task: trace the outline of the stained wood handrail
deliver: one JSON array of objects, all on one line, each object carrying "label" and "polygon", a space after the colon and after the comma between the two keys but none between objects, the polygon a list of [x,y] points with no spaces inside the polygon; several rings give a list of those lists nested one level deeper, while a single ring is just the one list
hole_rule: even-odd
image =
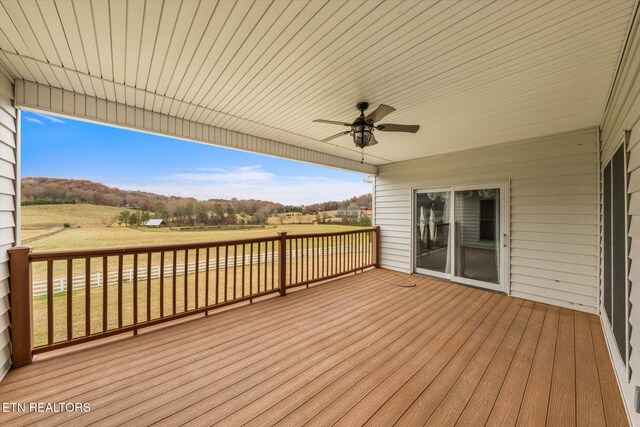
[{"label": "stained wood handrail", "polygon": [[[31,363],[32,355],[127,332],[137,333],[139,329],[228,306],[277,293],[285,297],[287,289],[324,281],[378,265],[379,226],[334,233],[292,234],[281,232],[276,236],[214,242],[33,253],[27,245],[9,249],[13,364],[19,366]],[[40,286],[46,285],[46,294],[33,297],[33,274],[43,278]],[[55,269],[62,270],[62,274],[54,278]],[[74,271],[82,272],[85,276],[74,276]],[[39,267],[34,274],[34,264]]]}]

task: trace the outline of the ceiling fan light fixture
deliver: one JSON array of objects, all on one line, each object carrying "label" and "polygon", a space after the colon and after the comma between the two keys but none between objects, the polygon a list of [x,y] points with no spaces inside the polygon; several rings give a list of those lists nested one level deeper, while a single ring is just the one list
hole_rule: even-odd
[{"label": "ceiling fan light fixture", "polygon": [[376,125],[377,122],[396,110],[394,108],[384,104],[380,104],[374,111],[365,116],[364,111],[368,109],[369,104],[366,102],[360,102],[355,106],[360,112],[360,116],[351,124],[345,122],[339,121],[319,119],[314,120],[313,122],[331,124],[350,127],[351,129],[331,136],[319,141],[323,142],[327,142],[335,138],[348,134],[352,136],[354,144],[359,148],[363,149],[378,143],[373,133],[374,130],[386,132],[403,132],[416,133],[420,127],[419,125],[383,124]]},{"label": "ceiling fan light fixture", "polygon": [[373,127],[370,123],[363,123],[352,126],[352,134],[355,145],[360,148],[367,147],[371,139]]}]

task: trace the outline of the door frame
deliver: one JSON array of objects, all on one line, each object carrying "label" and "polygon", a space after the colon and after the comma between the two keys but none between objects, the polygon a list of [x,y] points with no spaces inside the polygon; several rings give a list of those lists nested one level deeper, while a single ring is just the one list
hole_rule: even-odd
[{"label": "door frame", "polygon": [[[451,186],[441,186],[439,187],[432,187],[416,189],[412,189],[411,216],[411,272],[445,279],[451,280],[451,273],[432,271],[433,270],[420,269],[416,267],[416,240],[415,231],[418,224],[418,220],[415,209],[418,193],[435,192],[451,192]],[[449,231],[449,241],[448,246],[452,245],[451,244],[452,233]],[[453,211],[451,208],[450,215]]]},{"label": "door frame", "polygon": [[[410,237],[411,245],[410,258],[411,272],[445,279],[454,282],[510,294],[510,205],[510,180],[500,180],[498,181],[444,185],[431,187],[423,186],[411,188],[411,224]],[[491,188],[499,188],[501,193],[500,200],[500,237],[499,248],[500,252],[499,283],[495,284],[455,276],[455,250],[451,249],[455,243],[455,226],[449,234],[449,243],[448,248],[451,252],[451,272],[445,273],[422,269],[416,267],[416,238],[415,231],[418,219],[416,213],[417,194],[427,192],[450,192],[451,196],[450,223],[454,223],[455,207],[455,191],[489,189]]]}]

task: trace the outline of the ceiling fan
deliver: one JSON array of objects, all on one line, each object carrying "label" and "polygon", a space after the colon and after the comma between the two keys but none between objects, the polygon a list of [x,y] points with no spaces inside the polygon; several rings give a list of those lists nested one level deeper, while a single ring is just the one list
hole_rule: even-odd
[{"label": "ceiling fan", "polygon": [[344,131],[321,140],[320,141],[325,142],[343,135],[351,134],[356,146],[362,149],[372,146],[378,143],[373,133],[374,130],[389,132],[401,132],[416,133],[420,127],[419,125],[383,124],[376,125],[375,123],[381,120],[389,114],[395,111],[395,108],[387,105],[381,104],[372,112],[365,116],[364,112],[369,106],[369,102],[360,102],[355,106],[361,113],[359,117],[352,123],[348,123],[337,121],[318,119],[312,122],[332,124],[350,127],[350,130]]}]

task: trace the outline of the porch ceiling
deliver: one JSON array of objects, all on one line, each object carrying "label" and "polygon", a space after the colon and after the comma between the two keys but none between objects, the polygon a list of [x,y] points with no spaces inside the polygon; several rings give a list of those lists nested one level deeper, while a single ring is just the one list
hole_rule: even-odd
[{"label": "porch ceiling", "polygon": [[308,1],[304,0],[244,1],[36,1],[0,0],[0,63],[17,78],[182,118],[356,160],[360,156],[347,135],[327,143],[316,141],[341,129],[311,122],[316,118],[350,121],[356,117],[355,103],[360,100],[391,105],[399,109],[384,121],[422,125],[418,135],[386,134],[377,137],[382,143],[366,150],[366,162],[376,165],[597,125],[601,120],[636,0],[558,1],[493,1],[463,2],[354,0]]}]

